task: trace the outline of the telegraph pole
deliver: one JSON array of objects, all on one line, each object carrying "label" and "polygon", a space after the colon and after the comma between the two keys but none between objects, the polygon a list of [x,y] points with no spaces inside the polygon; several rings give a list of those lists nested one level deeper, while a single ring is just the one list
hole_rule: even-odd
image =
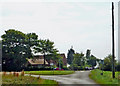
[{"label": "telegraph pole", "polygon": [[115,78],[115,66],[114,62],[115,58],[115,51],[114,38],[114,3],[112,1],[112,77]]}]

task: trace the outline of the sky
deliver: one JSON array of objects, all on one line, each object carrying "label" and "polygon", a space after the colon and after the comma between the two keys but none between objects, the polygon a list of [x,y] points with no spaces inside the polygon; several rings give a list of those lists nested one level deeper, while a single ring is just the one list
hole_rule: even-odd
[{"label": "sky", "polygon": [[[102,59],[111,53],[112,44],[111,43],[111,28],[112,30],[111,15],[112,10],[111,2],[73,2],[75,1],[69,2],[54,2],[56,1],[50,2],[41,2],[29,0],[32,2],[29,2],[21,0],[21,2],[19,2],[12,0],[11,2],[7,0],[0,2],[0,5],[0,32],[0,36],[5,33],[5,30],[12,29],[18,30],[23,32],[24,33],[32,33],[32,32],[36,33],[39,37],[39,39],[48,39],[54,42],[55,46],[60,52],[61,53],[65,53],[67,56],[68,51],[71,47],[72,45],[75,52],[81,53],[80,52],[86,53],[86,49],[90,49],[92,54],[97,57]],[[117,57],[117,44],[118,20],[118,15],[117,11],[118,9],[117,2],[115,2],[115,24],[116,54]]]}]

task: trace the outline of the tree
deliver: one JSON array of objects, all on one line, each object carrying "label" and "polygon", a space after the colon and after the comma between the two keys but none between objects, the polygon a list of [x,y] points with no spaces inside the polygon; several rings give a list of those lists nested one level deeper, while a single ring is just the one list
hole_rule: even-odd
[{"label": "tree", "polygon": [[[110,53],[106,58],[105,56],[104,63],[104,70],[111,71],[112,69],[112,55]],[[115,62],[115,67],[117,63],[116,64],[116,59]]]},{"label": "tree", "polygon": [[97,60],[95,56],[91,55],[88,61],[88,65],[90,65],[94,68],[95,65],[96,67],[96,62]]},{"label": "tree", "polygon": [[28,47],[26,55],[31,55],[30,58],[33,56],[32,53],[33,46],[36,46],[38,42],[38,35],[35,34],[37,33],[30,33],[26,34],[28,42],[27,45]]},{"label": "tree", "polygon": [[72,65],[74,70],[75,68],[75,70],[79,68],[79,67],[83,67],[85,64],[84,58],[84,54],[82,53],[78,54],[80,53],[76,53],[75,55],[74,53],[74,57],[71,67]]},{"label": "tree", "polygon": [[116,70],[119,71],[120,71],[120,63],[119,62],[115,63],[118,64],[116,66]]},{"label": "tree", "polygon": [[29,42],[30,47],[35,46],[33,45],[37,45],[38,37],[39,36],[35,34],[37,33],[30,33],[26,34],[27,36],[27,38]]},{"label": "tree", "polygon": [[75,55],[75,51],[71,48],[72,49],[68,50],[67,57],[67,62],[68,64],[72,64],[73,58],[74,53]]},{"label": "tree", "polygon": [[87,49],[86,54],[86,58],[89,59],[90,58],[90,54],[91,54],[89,49]]},{"label": "tree", "polygon": [[23,33],[22,32],[11,29],[7,31],[4,32],[6,33],[1,36],[2,38],[2,45],[3,43],[2,49],[2,53],[3,57],[2,55],[3,65],[3,70],[6,69],[12,70],[14,69],[19,70],[20,67],[21,69],[22,63],[23,61],[24,63],[23,58],[26,58],[23,56],[26,52],[26,46],[23,45],[26,45],[27,41],[26,43],[26,35]]},{"label": "tree", "polygon": [[82,53],[78,54],[80,53],[75,53],[77,54],[74,54],[73,64],[77,64],[79,66],[83,66],[84,64],[84,54]]},{"label": "tree", "polygon": [[45,59],[48,61],[52,60],[53,62],[54,63],[59,66],[59,62],[62,68],[63,63],[62,60],[62,56],[61,58],[60,54],[56,53],[59,51],[54,51],[53,53],[45,55]]},{"label": "tree", "polygon": [[29,40],[27,39],[31,39],[31,37],[27,37],[29,36],[25,34],[20,31],[12,29],[10,29],[4,32],[6,33],[1,36],[2,38],[2,53],[3,57],[2,55],[3,66],[3,70],[9,70],[9,71],[13,70],[17,71],[22,70],[25,66],[27,60],[26,59],[26,58],[30,58],[32,55],[31,50],[30,48],[34,45],[30,45],[33,43]]},{"label": "tree", "polygon": [[62,57],[59,57],[58,66],[58,67],[63,69],[63,64]]},{"label": "tree", "polygon": [[[54,42],[53,42],[48,39],[42,40],[41,39],[38,41],[38,45],[36,46],[34,46],[34,52],[36,53],[40,53],[44,55],[44,64],[45,66],[46,55],[49,54],[53,55],[57,55],[56,52],[57,54],[58,50],[54,48]],[[54,57],[53,59],[55,59]]]}]

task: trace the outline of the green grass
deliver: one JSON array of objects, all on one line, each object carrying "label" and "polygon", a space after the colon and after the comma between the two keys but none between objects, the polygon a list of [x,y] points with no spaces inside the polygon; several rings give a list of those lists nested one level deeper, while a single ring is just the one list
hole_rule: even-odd
[{"label": "green grass", "polygon": [[2,84],[4,84],[4,85],[1,86],[7,86],[5,84],[8,84],[8,86],[11,84],[13,84],[11,86],[18,84],[28,84],[29,86],[33,86],[33,84],[54,84],[54,86],[58,86],[58,82],[57,82],[53,80],[48,80],[35,77],[29,76],[17,76],[19,77],[15,76],[6,74],[7,75],[2,75]]},{"label": "green grass", "polygon": [[[115,73],[115,77],[116,76],[114,80],[112,77],[112,72],[110,71],[103,71],[103,75],[101,75],[102,71],[98,69],[94,70],[92,70],[89,76],[89,77],[99,84],[105,84],[109,84],[109,86],[113,84],[118,84],[119,79],[120,81],[120,76],[118,80],[118,72]],[[106,86],[107,86],[108,85],[106,85]]]},{"label": "green grass", "polygon": [[65,75],[74,73],[74,71],[60,71],[56,70],[54,71],[25,71],[25,74],[29,74],[40,75]]}]

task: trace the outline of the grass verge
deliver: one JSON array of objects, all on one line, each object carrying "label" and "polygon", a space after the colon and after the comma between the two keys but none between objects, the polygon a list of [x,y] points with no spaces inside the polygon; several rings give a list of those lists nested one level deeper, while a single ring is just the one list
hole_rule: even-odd
[{"label": "grass verge", "polygon": [[[117,76],[119,75],[117,71],[115,74],[115,76],[116,76],[114,80],[112,77],[112,72],[110,71],[103,71],[103,75],[101,75],[102,71],[98,69],[94,69],[96,70],[92,70],[89,76],[89,77],[95,81],[96,83],[101,84],[105,86],[106,83],[106,86],[108,85],[109,86],[113,86],[113,84],[118,84],[120,79],[120,77]],[[120,85],[119,84],[119,86],[120,86]]]},{"label": "grass verge", "polygon": [[29,86],[33,86],[35,84],[39,86],[39,85],[37,84],[42,84],[40,86],[43,85],[47,85],[47,84],[51,85],[49,84],[56,86],[58,86],[58,82],[57,82],[53,80],[40,79],[42,78],[38,77],[38,78],[30,76],[17,76],[19,77],[15,76],[6,74],[7,75],[2,75],[2,83],[3,85],[1,86],[7,86],[5,85],[10,86],[16,86],[14,85],[18,84],[22,86],[22,85],[25,86],[23,85],[27,86],[25,85]]},{"label": "grass verge", "polygon": [[40,75],[65,75],[74,73],[74,71],[61,71],[55,70],[57,71],[25,71],[25,74],[29,74]]}]

